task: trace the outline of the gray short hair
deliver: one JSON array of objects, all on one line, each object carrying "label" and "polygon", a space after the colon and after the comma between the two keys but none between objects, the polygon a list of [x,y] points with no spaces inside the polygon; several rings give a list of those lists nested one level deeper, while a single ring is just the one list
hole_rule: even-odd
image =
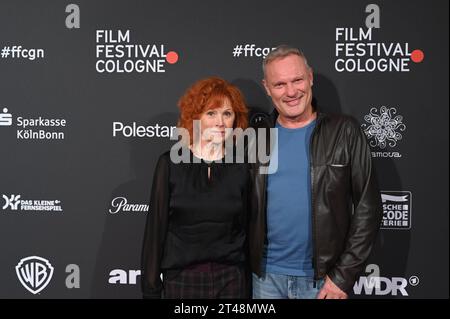
[{"label": "gray short hair", "polygon": [[302,51],[297,48],[289,46],[290,45],[279,45],[266,56],[263,60],[262,66],[263,70],[264,78],[266,75],[266,66],[274,60],[286,57],[290,55],[296,55],[302,58],[303,58],[304,61],[308,69],[312,68],[309,66],[306,58]]}]

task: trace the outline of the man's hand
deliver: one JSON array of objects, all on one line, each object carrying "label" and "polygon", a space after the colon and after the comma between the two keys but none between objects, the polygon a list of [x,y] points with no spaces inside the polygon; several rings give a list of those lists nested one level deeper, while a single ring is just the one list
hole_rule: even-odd
[{"label": "man's hand", "polygon": [[327,275],[325,281],[325,282],[317,297],[317,299],[347,299],[348,295],[332,282],[332,281]]}]

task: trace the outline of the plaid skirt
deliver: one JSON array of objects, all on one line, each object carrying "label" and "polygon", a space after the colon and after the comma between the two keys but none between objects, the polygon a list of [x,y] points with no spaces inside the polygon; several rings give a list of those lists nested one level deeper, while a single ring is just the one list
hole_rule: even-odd
[{"label": "plaid skirt", "polygon": [[210,262],[195,265],[179,270],[167,270],[163,272],[163,298],[170,299],[234,299],[249,298],[250,294],[248,272],[243,265],[228,265]]}]

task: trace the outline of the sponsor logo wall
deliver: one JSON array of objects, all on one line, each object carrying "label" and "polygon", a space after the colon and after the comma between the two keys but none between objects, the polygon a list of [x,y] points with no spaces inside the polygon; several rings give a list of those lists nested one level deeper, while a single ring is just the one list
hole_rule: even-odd
[{"label": "sponsor logo wall", "polygon": [[[352,298],[448,298],[448,68],[448,1],[380,1],[375,4],[351,1],[304,2],[285,0],[271,7],[254,0],[239,3],[239,16],[234,3],[215,1],[201,7],[185,1],[157,2],[134,0],[132,5],[119,1],[102,0],[65,4],[45,0],[34,3],[0,3],[0,242],[6,243],[0,265],[0,298],[140,298],[140,260],[145,221],[148,215],[153,170],[160,154],[169,149],[177,137],[178,99],[194,81],[209,76],[220,76],[237,85],[242,91],[255,121],[273,108],[261,84],[263,59],[278,44],[286,43],[303,49],[314,72],[314,96],[319,110],[348,114],[357,120],[369,143],[380,188],[383,216],[375,248],[365,271],[355,283]],[[300,18],[297,12],[309,12]]]}]

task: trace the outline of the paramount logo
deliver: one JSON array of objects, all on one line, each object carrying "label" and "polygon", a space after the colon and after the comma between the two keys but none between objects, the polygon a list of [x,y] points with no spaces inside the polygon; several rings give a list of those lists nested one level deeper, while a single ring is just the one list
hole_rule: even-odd
[{"label": "paramount logo", "polygon": [[29,291],[33,294],[36,294],[43,290],[49,283],[53,275],[54,269],[50,262],[42,257],[35,256],[32,256],[21,259],[15,268],[17,276],[22,285]]},{"label": "paramount logo", "polygon": [[111,206],[109,210],[110,215],[111,214],[116,214],[120,212],[148,212],[149,208],[149,205],[145,204],[141,204],[129,203],[128,202],[127,198],[123,197],[115,197],[111,202]]}]

